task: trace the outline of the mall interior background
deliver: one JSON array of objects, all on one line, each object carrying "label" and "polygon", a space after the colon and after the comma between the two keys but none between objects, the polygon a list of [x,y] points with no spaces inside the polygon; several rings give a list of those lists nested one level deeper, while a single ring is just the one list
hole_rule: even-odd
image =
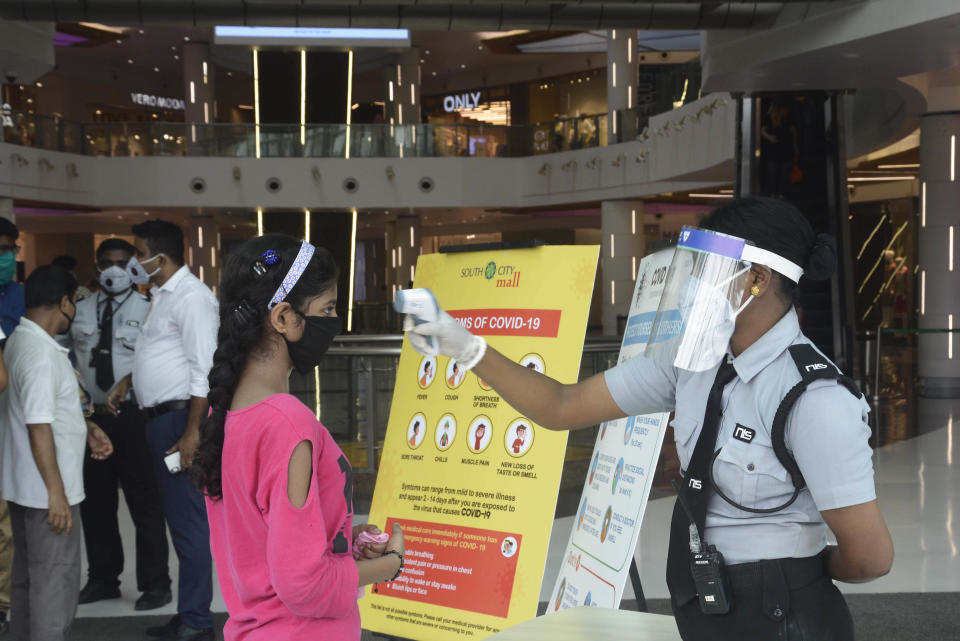
[{"label": "mall interior background", "polygon": [[[153,24],[109,14],[52,18],[44,3],[0,2],[0,68],[5,111],[0,144],[0,215],[14,217],[21,231],[20,276],[64,253],[76,257],[81,282],[95,282],[94,249],[107,236],[131,239],[130,225],[153,217],[174,220],[186,231],[189,266],[215,291],[221,266],[238,244],[260,233],[282,231],[330,248],[342,267],[340,309],[348,328],[317,373],[292,379],[293,391],[317,411],[358,468],[358,511],[370,500],[399,357],[399,320],[390,306],[395,291],[411,286],[418,256],[468,244],[531,242],[602,245],[582,372],[584,377],[615,363],[637,262],[734,194],[772,194],[797,202],[817,229],[838,236],[842,268],[833,281],[804,289],[802,303],[804,330],[862,385],[875,404],[875,446],[904,440],[924,429],[917,417],[919,397],[953,395],[960,379],[951,331],[958,309],[953,247],[957,218],[956,137],[960,132],[960,15],[950,2],[932,2],[920,13],[892,0],[761,3],[747,16],[731,9],[722,21],[703,3],[676,3],[676,12],[593,20],[571,19],[547,26],[532,13],[496,26],[481,17],[445,23],[426,13],[373,40],[351,40],[320,32],[292,40],[251,32],[215,32],[214,22],[165,15]],[[573,511],[596,435],[588,429],[571,437],[557,515]],[[658,475],[658,492],[666,493],[678,467],[668,444]],[[332,2],[330,23],[299,26],[348,27]],[[271,24],[297,26],[278,11]]]}]

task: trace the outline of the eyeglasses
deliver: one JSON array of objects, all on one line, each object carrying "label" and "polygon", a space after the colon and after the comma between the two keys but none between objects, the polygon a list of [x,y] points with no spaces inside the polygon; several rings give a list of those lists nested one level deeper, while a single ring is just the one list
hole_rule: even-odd
[{"label": "eyeglasses", "polygon": [[12,253],[16,256],[19,252],[20,248],[14,245],[0,245],[0,255]]}]

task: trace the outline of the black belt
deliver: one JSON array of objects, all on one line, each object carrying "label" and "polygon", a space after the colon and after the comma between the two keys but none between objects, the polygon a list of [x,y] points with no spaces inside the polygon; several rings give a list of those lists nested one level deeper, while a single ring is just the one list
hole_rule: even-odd
[{"label": "black belt", "polygon": [[796,558],[785,558],[730,565],[727,568],[731,584],[734,590],[755,588],[764,586],[764,575],[766,570],[768,583],[770,573],[774,566],[779,566],[779,570],[788,588],[794,590],[803,588],[828,574],[826,566],[828,553],[826,549],[814,557]]},{"label": "black belt", "polygon": [[189,405],[189,400],[173,400],[158,404],[156,406],[144,408],[144,411],[150,420],[157,418],[164,414],[176,411],[188,409]]}]

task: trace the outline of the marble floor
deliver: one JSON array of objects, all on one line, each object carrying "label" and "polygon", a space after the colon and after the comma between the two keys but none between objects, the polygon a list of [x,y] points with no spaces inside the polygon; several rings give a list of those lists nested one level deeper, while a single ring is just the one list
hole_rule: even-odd
[{"label": "marble floor", "polygon": [[[914,398],[908,408],[878,413],[877,442],[888,442],[875,452],[875,468],[878,497],[895,542],[896,559],[891,574],[874,582],[855,585],[839,584],[844,593],[960,592],[960,433],[960,399],[930,399]],[[667,594],[664,577],[666,543],[673,498],[652,500],[648,506],[636,555],[646,598],[665,598]],[[122,577],[123,598],[80,606],[78,617],[117,617],[142,615],[132,609],[136,595],[133,563],[129,563]],[[555,580],[563,551],[573,523],[573,516],[554,521],[541,598],[546,600]],[[128,558],[133,559],[133,526],[124,507],[121,516],[121,526]],[[885,416],[900,415],[910,411],[910,430],[889,425]],[[223,600],[215,584],[213,608],[219,612],[225,611]],[[175,586],[177,563],[171,547],[171,570]],[[173,614],[176,608],[172,605],[149,614]],[[881,437],[892,430],[898,432],[901,440]],[[633,599],[633,594],[628,582],[625,599]]]}]

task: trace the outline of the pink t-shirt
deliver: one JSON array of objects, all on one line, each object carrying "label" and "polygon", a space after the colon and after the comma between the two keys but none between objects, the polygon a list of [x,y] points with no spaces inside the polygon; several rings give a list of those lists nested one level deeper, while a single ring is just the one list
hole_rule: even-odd
[{"label": "pink t-shirt", "polygon": [[[259,403],[227,414],[222,462],[223,500],[207,500],[212,550],[222,592],[230,617],[223,631],[226,641],[249,641],[287,639],[327,639],[360,640],[361,630],[357,601],[358,569],[352,555],[352,467],[329,433],[315,418],[312,412],[292,395],[274,395]],[[314,473],[304,507],[293,508],[287,494],[288,464],[294,448],[304,439],[312,443]]]}]

